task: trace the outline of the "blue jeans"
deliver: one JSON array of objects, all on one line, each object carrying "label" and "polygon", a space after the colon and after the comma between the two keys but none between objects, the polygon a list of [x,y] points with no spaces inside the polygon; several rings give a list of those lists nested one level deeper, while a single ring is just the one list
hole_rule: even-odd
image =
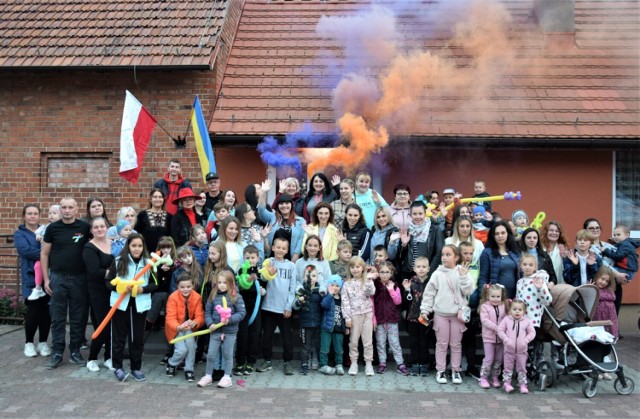
[{"label": "blue jeans", "polygon": [[[168,365],[176,367],[184,360],[185,362],[185,371],[194,371],[196,344],[196,339],[193,337],[175,343],[173,355],[168,361]],[[177,338],[193,332],[191,331],[183,331],[178,333]]]},{"label": "blue jeans", "polygon": [[232,372],[234,352],[237,334],[219,333],[214,333],[210,335],[209,349],[207,355],[207,360],[205,372],[208,375],[213,375],[214,365],[219,365],[220,359],[219,359],[221,351],[224,359],[224,374],[230,376]]},{"label": "blue jeans", "polygon": [[88,295],[86,278],[85,274],[73,275],[62,274],[52,271],[50,273],[50,287],[53,293],[50,301],[51,325],[51,329],[53,353],[59,354],[63,354],[66,344],[65,340],[67,313],[69,318],[70,326],[70,341],[69,348],[71,353],[79,352],[85,333],[87,321],[87,303]]}]

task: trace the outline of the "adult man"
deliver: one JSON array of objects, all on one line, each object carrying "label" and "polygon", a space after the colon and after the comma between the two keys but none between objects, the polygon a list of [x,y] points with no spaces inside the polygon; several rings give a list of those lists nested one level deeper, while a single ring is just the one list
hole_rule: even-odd
[{"label": "adult man", "polygon": [[181,176],[181,162],[177,159],[171,159],[169,163],[168,171],[163,178],[156,181],[152,187],[160,189],[165,193],[165,208],[168,213],[172,215],[175,215],[178,209],[177,205],[173,203],[178,196],[180,190],[184,188],[192,188],[190,182]]},{"label": "adult man", "polygon": [[209,172],[205,177],[207,189],[206,198],[206,202],[205,207],[209,208],[212,212],[215,205],[219,200],[223,198],[224,192],[220,190],[220,186],[221,182],[219,177],[217,173],[213,172]]},{"label": "adult man", "polygon": [[41,249],[41,265],[45,290],[51,297],[51,326],[53,350],[52,356],[46,366],[47,369],[54,369],[62,363],[65,346],[66,322],[68,312],[70,323],[70,362],[83,367],[85,362],[80,353],[80,349],[85,333],[87,317],[87,284],[82,253],[90,231],[89,225],[77,218],[78,205],[75,199],[66,197],[60,201],[62,219],[49,225],[45,233]]}]

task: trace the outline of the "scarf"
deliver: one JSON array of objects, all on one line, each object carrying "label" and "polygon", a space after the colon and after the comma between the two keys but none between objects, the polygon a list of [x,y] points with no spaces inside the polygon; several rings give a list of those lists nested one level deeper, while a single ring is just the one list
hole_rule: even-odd
[{"label": "scarf", "polygon": [[183,210],[185,214],[189,219],[191,223],[192,226],[196,224],[196,214],[193,208],[189,209],[183,208]]},{"label": "scarf", "polygon": [[422,225],[415,225],[412,220],[409,227],[409,233],[416,243],[417,242],[422,243],[427,241],[431,224],[431,221],[427,219]]}]

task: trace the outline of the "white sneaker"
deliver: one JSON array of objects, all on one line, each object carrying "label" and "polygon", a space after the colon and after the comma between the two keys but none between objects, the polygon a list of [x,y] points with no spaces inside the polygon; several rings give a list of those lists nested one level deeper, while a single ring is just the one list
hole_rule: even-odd
[{"label": "white sneaker", "polygon": [[89,371],[94,372],[99,372],[100,370],[100,368],[97,360],[91,360],[86,363],[86,367]]},{"label": "white sneaker", "polygon": [[40,355],[43,356],[49,356],[51,355],[51,351],[47,343],[45,342],[40,342],[37,347],[37,349]]},{"label": "white sneaker", "polygon": [[461,372],[455,371],[453,372],[452,373],[452,380],[453,384],[462,384],[462,379],[460,373]]},{"label": "white sneaker", "polygon": [[373,367],[371,363],[367,363],[365,367],[365,375],[368,376],[374,376],[375,374]]},{"label": "white sneaker", "polygon": [[348,371],[348,374],[352,376],[354,376],[358,374],[358,366],[357,362],[352,362],[352,363]]},{"label": "white sneaker", "polygon": [[438,371],[435,378],[437,383],[442,384],[447,384],[448,381],[446,375],[444,371]]},{"label": "white sneaker", "polygon": [[34,288],[31,293],[27,299],[31,301],[36,300],[45,296],[47,294],[41,289]]},{"label": "white sneaker", "polygon": [[112,360],[110,359],[108,359],[104,361],[103,366],[107,368],[111,371],[115,371],[114,370],[112,363]]},{"label": "white sneaker", "polygon": [[35,357],[38,355],[36,349],[35,345],[32,343],[26,343],[24,347],[24,355],[27,357]]}]

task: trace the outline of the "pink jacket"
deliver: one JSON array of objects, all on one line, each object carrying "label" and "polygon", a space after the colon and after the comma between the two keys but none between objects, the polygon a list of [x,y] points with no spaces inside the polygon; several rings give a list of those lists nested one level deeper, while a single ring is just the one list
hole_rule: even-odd
[{"label": "pink jacket", "polygon": [[360,280],[352,279],[346,281],[345,281],[341,291],[341,297],[342,301],[341,306],[342,313],[345,321],[351,321],[353,315],[360,314],[365,314],[373,311],[373,306],[372,297],[375,293],[375,287],[373,281],[366,279],[362,288]]},{"label": "pink jacket", "polygon": [[491,305],[488,301],[483,303],[480,309],[480,318],[482,325],[482,338],[483,342],[492,343],[502,343],[498,335],[498,328],[505,315],[505,307],[503,303],[497,306]]},{"label": "pink jacket", "polygon": [[504,344],[504,353],[527,353],[528,344],[535,338],[535,330],[530,319],[525,316],[519,320],[516,319],[509,315],[502,320],[498,328],[498,335]]}]

